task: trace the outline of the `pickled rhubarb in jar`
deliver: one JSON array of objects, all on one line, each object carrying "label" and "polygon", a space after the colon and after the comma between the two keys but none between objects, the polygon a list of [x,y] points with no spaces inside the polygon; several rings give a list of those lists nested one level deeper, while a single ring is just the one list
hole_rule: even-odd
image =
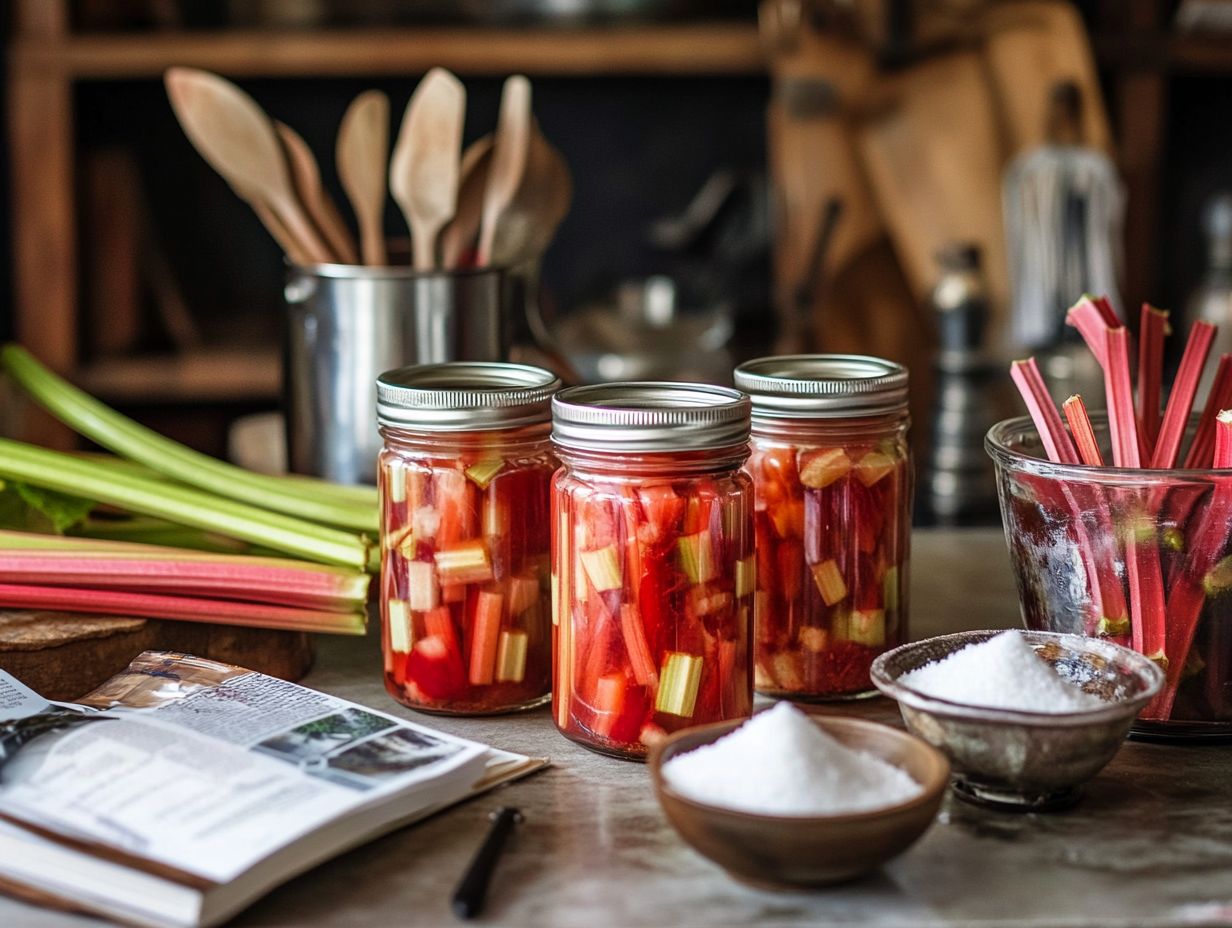
[{"label": "pickled rhubarb in jar", "polygon": [[874,693],[868,671],[876,656],[907,640],[906,591],[913,478],[907,435],[906,370],[890,362],[859,356],[810,355],[759,359],[737,368],[736,383],[751,394],[753,404],[752,451],[746,467],[756,487],[755,681],[758,692],[804,700],[845,699]]},{"label": "pickled rhubarb in jar", "polygon": [[642,757],[656,740],[682,728],[750,715],[752,694],[751,634],[754,596],[753,501],[751,480],[739,468],[747,454],[747,399],[729,389],[679,384],[614,384],[563,391],[554,405],[554,437],[563,466],[555,478],[552,495],[555,662],[554,717],[564,735],[595,750],[624,757]]},{"label": "pickled rhubarb in jar", "polygon": [[392,696],[412,708],[435,713],[478,714],[512,711],[544,703],[551,686],[550,595],[550,481],[557,464],[549,442],[549,398],[560,384],[550,372],[531,367],[493,363],[456,363],[409,368],[387,373],[378,382],[380,425],[386,443],[378,462],[382,512],[381,610],[385,685]]}]

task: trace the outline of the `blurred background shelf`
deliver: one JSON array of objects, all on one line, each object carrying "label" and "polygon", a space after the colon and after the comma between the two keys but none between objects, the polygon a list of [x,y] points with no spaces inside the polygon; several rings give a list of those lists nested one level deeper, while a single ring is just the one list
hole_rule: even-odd
[{"label": "blurred background shelf", "polygon": [[82,368],[78,380],[83,388],[110,403],[174,404],[186,402],[225,403],[276,402],[280,388],[280,359],[277,349],[222,347],[218,348],[198,348],[172,354],[100,359]]},{"label": "blurred background shelf", "polygon": [[215,70],[234,77],[406,75],[440,65],[464,75],[498,75],[512,72],[559,75],[637,74],[642,75],[757,74],[764,71],[764,56],[755,25],[748,23],[706,23],[598,28],[551,28],[497,29],[485,28],[357,29],[314,31],[243,30],[220,32],[149,33],[20,37],[11,47],[14,67],[51,71],[77,79],[157,77],[169,66],[183,65]]}]

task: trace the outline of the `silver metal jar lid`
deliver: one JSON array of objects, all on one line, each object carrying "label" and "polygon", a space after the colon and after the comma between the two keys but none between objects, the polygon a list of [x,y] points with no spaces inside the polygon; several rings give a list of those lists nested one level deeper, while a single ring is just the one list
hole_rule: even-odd
[{"label": "silver metal jar lid", "polygon": [[493,429],[547,422],[551,416],[550,398],[563,384],[553,372],[535,366],[498,362],[449,362],[408,367],[385,372],[377,378],[377,420],[382,426],[452,431]]},{"label": "silver metal jar lid", "polygon": [[729,388],[702,384],[669,382],[627,382],[567,388],[552,399],[553,441],[562,446],[579,450],[649,452],[715,449],[736,446],[747,442],[750,430],[750,400],[743,392]]},{"label": "silver metal jar lid", "polygon": [[907,409],[908,390],[908,370],[900,364],[871,356],[829,354],[813,354],[758,358],[736,367],[734,377],[735,385],[751,394],[754,418],[773,417],[849,418],[891,414]]}]

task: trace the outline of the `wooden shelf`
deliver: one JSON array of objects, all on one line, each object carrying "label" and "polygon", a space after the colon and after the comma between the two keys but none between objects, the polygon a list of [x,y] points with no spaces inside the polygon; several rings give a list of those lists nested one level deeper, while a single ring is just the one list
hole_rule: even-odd
[{"label": "wooden shelf", "polygon": [[230,348],[207,348],[180,354],[111,359],[94,363],[84,368],[78,378],[83,389],[109,402],[139,402],[145,404],[171,404],[183,402],[255,402],[276,400],[281,391],[281,362],[277,350]]},{"label": "wooden shelf", "polygon": [[1160,71],[1182,73],[1232,74],[1232,38],[1206,35],[1166,36],[1159,39],[1151,37],[1139,39],[1110,36],[1096,37],[1093,43],[1101,64],[1125,71]]},{"label": "wooden shelf", "polygon": [[107,34],[57,37],[20,36],[12,45],[12,66],[19,70],[49,70],[77,79],[155,77],[172,65],[199,66],[235,77],[414,75],[438,64],[463,74],[609,75],[614,74],[675,75],[757,74],[765,72],[765,57],[754,23],[714,23],[598,29],[507,29],[445,28],[284,32],[252,31]]}]

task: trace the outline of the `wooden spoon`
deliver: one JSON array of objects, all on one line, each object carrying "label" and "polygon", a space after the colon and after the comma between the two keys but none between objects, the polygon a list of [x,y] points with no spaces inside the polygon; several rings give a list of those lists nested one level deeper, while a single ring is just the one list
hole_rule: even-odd
[{"label": "wooden spoon", "polygon": [[360,94],[346,110],[339,129],[336,153],[337,167],[342,184],[350,200],[359,225],[362,257],[365,265],[384,266],[387,262],[383,225],[383,215],[386,197],[389,126],[389,101],[385,94],[375,89]]},{"label": "wooden spoon", "polygon": [[457,204],[454,216],[441,233],[441,263],[444,268],[456,269],[471,250],[475,247],[478,237],[493,146],[493,137],[489,133],[474,142],[463,152],[459,172],[461,177],[457,199]]},{"label": "wooden spoon", "polygon": [[322,185],[319,166],[309,146],[296,131],[284,123],[276,120],[275,125],[290,167],[293,185],[300,200],[312,220],[330,246],[336,260],[349,264],[358,264],[358,256],[355,243],[334,202]]},{"label": "wooden spoon", "polygon": [[407,105],[390,166],[389,183],[391,193],[403,212],[412,233],[413,263],[416,270],[427,271],[436,267],[436,245],[441,228],[455,215],[458,194],[459,160],[467,95],[460,81],[448,71],[440,67],[431,69],[418,86]]},{"label": "wooden spoon", "polygon": [[504,84],[482,214],[478,252],[480,265],[491,265],[493,247],[498,227],[522,186],[530,154],[533,125],[531,110],[531,85],[525,76],[515,75],[508,78]]},{"label": "wooden spoon", "polygon": [[493,243],[492,263],[512,268],[526,263],[537,264],[550,244],[560,223],[568,212],[572,198],[572,179],[567,164],[558,150],[552,146],[536,127],[532,136],[530,158],[519,193],[504,214]]},{"label": "wooden spoon", "polygon": [[217,75],[196,69],[176,67],[165,72],[165,84],[169,98],[180,124],[196,149],[240,196],[252,203],[259,201],[264,204],[298,246],[299,254],[313,263],[330,261],[330,250],[309,221],[295,195],[288,167],[271,120],[254,100],[233,84]]}]

